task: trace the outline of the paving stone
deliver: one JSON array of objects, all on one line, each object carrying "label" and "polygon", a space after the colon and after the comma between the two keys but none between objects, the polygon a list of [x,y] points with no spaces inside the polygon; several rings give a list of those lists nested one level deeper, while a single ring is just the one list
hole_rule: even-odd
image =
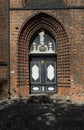
[{"label": "paving stone", "polygon": [[[56,130],[84,130],[84,104],[81,105],[77,104],[69,103],[62,101],[64,103],[59,103],[59,101],[55,103],[50,97],[44,95],[38,96],[32,95],[34,96],[29,97],[25,99],[20,100],[8,101],[8,106],[6,102],[0,105],[1,107],[4,106],[4,108],[2,109],[0,109],[0,130],[19,130],[17,129],[24,130]],[[42,99],[42,103],[41,101]]]}]

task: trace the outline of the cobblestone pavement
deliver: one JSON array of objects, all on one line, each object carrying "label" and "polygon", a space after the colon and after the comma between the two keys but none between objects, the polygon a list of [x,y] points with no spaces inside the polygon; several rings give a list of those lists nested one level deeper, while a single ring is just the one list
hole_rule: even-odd
[{"label": "cobblestone pavement", "polygon": [[0,130],[84,130],[84,105],[82,104],[72,104],[70,100],[66,100],[60,99],[59,98],[55,100],[52,99],[47,96],[32,96],[27,99],[17,100],[7,101],[0,104]]}]

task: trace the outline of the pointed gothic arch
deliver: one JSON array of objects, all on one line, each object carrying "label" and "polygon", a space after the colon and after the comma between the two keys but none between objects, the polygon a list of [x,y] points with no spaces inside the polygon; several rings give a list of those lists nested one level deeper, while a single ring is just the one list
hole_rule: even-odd
[{"label": "pointed gothic arch", "polygon": [[60,87],[70,87],[70,43],[69,43],[67,34],[63,26],[53,17],[47,14],[43,13],[39,13],[37,14],[29,19],[29,21],[28,19],[22,28],[19,34],[18,43],[18,47],[17,51],[18,57],[17,69],[18,75],[18,86],[28,87],[30,91],[30,85],[29,64],[30,46],[30,42],[32,37],[35,33],[36,32],[41,29],[47,30],[54,38],[56,42],[57,64],[57,86]]}]

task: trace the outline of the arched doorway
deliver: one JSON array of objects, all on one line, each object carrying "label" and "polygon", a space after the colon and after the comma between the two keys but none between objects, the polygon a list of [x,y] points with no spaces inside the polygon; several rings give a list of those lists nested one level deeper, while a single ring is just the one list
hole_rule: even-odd
[{"label": "arched doorway", "polygon": [[42,29],[38,31],[33,35],[33,36],[31,40],[30,47],[30,79],[31,93],[54,93],[55,91],[55,94],[57,89],[56,82],[56,76],[57,78],[56,74],[57,70],[56,72],[56,42],[51,34],[47,31],[43,29]]},{"label": "arched doorway", "polygon": [[[49,15],[44,13],[38,13],[37,15],[33,16],[25,22],[22,28],[21,29],[18,41],[17,50],[17,74],[17,87],[18,85],[20,90],[20,94],[21,96],[21,92],[25,91],[26,94],[35,93],[43,93],[47,92],[48,93],[53,92],[58,93],[62,91],[63,93],[66,88],[71,87],[71,77],[70,70],[71,72],[70,65],[70,45],[66,31],[62,25],[56,19]],[[51,73],[55,76],[53,80],[52,80],[51,76],[49,80],[48,74]],[[54,68],[54,70],[52,72],[47,70],[47,69],[49,66],[50,64],[50,68]],[[35,71],[37,68],[36,74],[37,72],[37,78],[36,79],[36,75],[32,69],[33,68]],[[48,76],[47,82],[44,82],[44,81]],[[35,78],[31,76],[33,76],[32,72],[33,73],[35,74]],[[43,78],[42,77],[45,79],[39,79],[38,77]],[[38,75],[38,71],[39,73],[40,71],[39,76]],[[42,40],[41,42],[41,38],[42,36]],[[35,65],[36,65],[34,68],[33,67]],[[37,80],[38,82],[38,83],[36,82]],[[43,45],[42,47],[40,46]],[[38,68],[40,67],[41,69]],[[42,82],[39,81],[41,80]],[[49,40],[50,38],[50,42]],[[56,55],[57,53],[57,57]],[[58,90],[57,88],[58,86]]]}]

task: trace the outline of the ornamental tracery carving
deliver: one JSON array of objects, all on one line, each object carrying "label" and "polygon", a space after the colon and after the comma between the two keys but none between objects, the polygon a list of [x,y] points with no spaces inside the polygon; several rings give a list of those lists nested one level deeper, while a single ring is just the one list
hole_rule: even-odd
[{"label": "ornamental tracery carving", "polygon": [[55,53],[55,46],[54,42],[51,42],[55,40],[52,39],[52,41],[48,41],[48,43],[45,42],[45,40],[46,36],[45,31],[41,31],[39,34],[39,42],[38,40],[39,43],[38,44],[35,42],[32,43],[32,48],[30,49],[30,53]]}]

